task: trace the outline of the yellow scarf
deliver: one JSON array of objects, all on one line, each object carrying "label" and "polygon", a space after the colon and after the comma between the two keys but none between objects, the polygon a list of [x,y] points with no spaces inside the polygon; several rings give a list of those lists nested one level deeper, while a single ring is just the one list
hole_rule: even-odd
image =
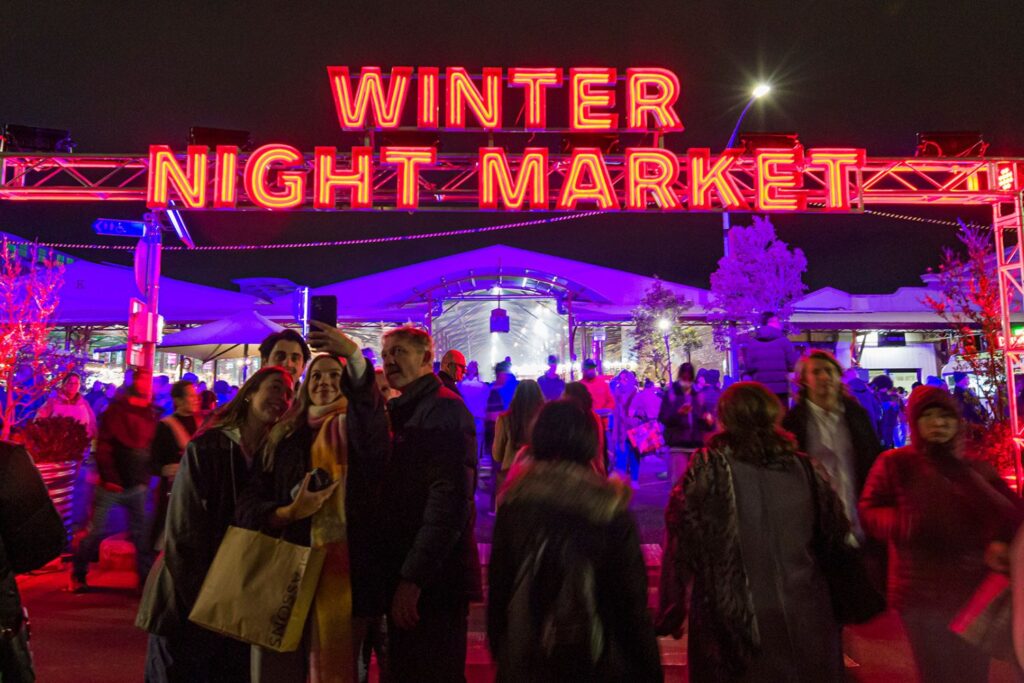
[{"label": "yellow scarf", "polygon": [[311,449],[311,464],[326,471],[332,479],[341,482],[333,494],[313,517],[311,539],[313,547],[325,547],[326,555],[313,606],[309,681],[316,683],[351,683],[357,679],[352,627],[352,600],[345,506],[345,495],[348,466],[347,439],[345,425],[346,399],[342,397],[330,405],[310,408],[309,426],[320,427]]}]

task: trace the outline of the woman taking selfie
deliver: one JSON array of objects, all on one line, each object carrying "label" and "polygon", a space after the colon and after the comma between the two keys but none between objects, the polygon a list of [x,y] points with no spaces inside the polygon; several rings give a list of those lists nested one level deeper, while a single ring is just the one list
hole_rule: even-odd
[{"label": "woman taking selfie", "polygon": [[371,538],[381,471],[385,463],[389,440],[383,401],[372,370],[353,341],[333,327],[310,334],[310,347],[327,352],[312,359],[293,407],[271,431],[258,470],[239,505],[237,518],[242,526],[278,535],[295,544],[325,548],[326,557],[300,649],[292,653],[276,653],[254,649],[254,681],[356,681],[356,661],[368,619],[382,614],[383,603]]},{"label": "woman taking selfie", "polygon": [[168,507],[164,554],[148,576],[135,625],[150,632],[145,675],[146,682],[232,682],[249,680],[249,646],[201,628],[187,620],[203,582],[227,529],[234,521],[237,501],[248,481],[252,465],[259,456],[271,426],[289,409],[293,396],[292,376],[280,366],[263,367],[241,387],[236,397],[217,412],[188,445],[176,476]]}]

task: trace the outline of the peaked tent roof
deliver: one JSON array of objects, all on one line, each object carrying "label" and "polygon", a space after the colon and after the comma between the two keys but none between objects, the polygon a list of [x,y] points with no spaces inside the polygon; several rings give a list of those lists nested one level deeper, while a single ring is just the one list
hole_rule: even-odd
[{"label": "peaked tent roof", "polygon": [[[337,295],[340,320],[387,321],[422,320],[430,307],[444,299],[456,299],[468,295],[485,295],[499,283],[504,293],[520,291],[560,298],[571,295],[574,314],[579,321],[627,320],[630,311],[654,282],[654,278],[537,252],[501,245],[495,245],[328,285],[312,290],[311,295]],[[703,309],[710,294],[706,290],[663,280],[664,286],[695,303],[695,308]]]},{"label": "peaked tent roof", "polygon": [[[130,267],[108,264],[100,264],[78,259],[66,266],[63,286],[60,293],[60,303],[54,319],[57,324],[127,324],[130,298],[143,298],[135,283],[134,269]],[[254,296],[165,277],[160,278],[159,311],[167,323],[207,322],[220,319],[242,311],[250,311],[262,301]]]}]

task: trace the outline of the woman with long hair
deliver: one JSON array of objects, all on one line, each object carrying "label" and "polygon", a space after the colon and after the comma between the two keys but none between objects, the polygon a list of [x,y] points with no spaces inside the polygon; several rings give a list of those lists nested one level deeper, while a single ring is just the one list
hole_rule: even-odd
[{"label": "woman with long hair", "polygon": [[647,579],[636,523],[628,509],[632,489],[618,481],[610,481],[594,472],[590,465],[599,440],[597,425],[590,414],[566,399],[545,403],[536,419],[531,447],[533,458],[509,484],[495,521],[489,576],[487,628],[491,652],[498,666],[497,681],[661,681],[662,673],[657,646],[647,607]]},{"label": "woman with long hair", "polygon": [[253,463],[257,460],[272,425],[289,409],[293,398],[293,379],[287,370],[278,366],[262,367],[241,388],[235,398],[216,412],[188,445],[177,472],[168,507],[164,554],[149,574],[135,624],[150,633],[145,676],[147,682],[249,681],[249,646],[194,625],[188,619],[210,565],[229,526],[234,522],[237,501],[249,478]]},{"label": "woman with long hair", "polygon": [[508,410],[500,414],[495,425],[495,433],[492,451],[496,480],[495,492],[500,489],[515,459],[516,453],[528,445],[533,422],[545,401],[539,385],[536,381],[527,379],[520,382],[516,388]]},{"label": "woman with long hair", "polygon": [[[389,439],[383,400],[373,372],[356,343],[334,328],[309,335],[311,347],[329,352],[315,357],[308,366],[294,405],[271,430],[255,475],[238,505],[237,518],[242,526],[278,535],[295,544],[325,548],[326,555],[301,647],[294,653],[275,653],[258,648],[254,649],[254,681],[309,682],[357,680],[357,655],[366,631],[367,620],[382,613],[383,601],[371,536],[374,523],[374,502],[377,497]],[[315,505],[302,505],[302,494],[320,492]]]},{"label": "woman with long hair", "polygon": [[988,463],[967,457],[964,451],[964,424],[957,401],[943,388],[922,385],[912,392],[908,406],[911,445],[884,452],[871,467],[859,505],[861,524],[868,535],[888,545],[890,562],[888,593],[890,606],[900,614],[921,680],[942,683],[946,682],[971,683],[988,680],[989,656],[950,631],[949,623],[969,600],[991,570],[1008,571],[1007,546],[1024,516],[1024,505]]},{"label": "woman with long hair", "polygon": [[[850,529],[836,494],[807,458],[797,452],[792,436],[778,428],[783,409],[778,399],[758,382],[739,382],[723,392],[717,409],[721,430],[710,438],[707,446],[694,455],[683,478],[674,487],[666,512],[666,542],[660,591],[659,634],[681,637],[688,616],[690,679],[704,681],[842,681],[844,675],[840,627],[834,615],[823,560],[813,549],[843,547]],[[689,606],[685,599],[692,584]]]}]

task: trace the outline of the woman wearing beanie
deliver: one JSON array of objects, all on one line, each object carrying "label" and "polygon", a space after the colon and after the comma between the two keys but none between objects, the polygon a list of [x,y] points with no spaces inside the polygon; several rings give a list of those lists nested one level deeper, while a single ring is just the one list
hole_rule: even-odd
[{"label": "woman wearing beanie", "polygon": [[971,597],[991,569],[1006,569],[1007,544],[1024,516],[1024,506],[989,464],[964,456],[963,425],[956,400],[947,392],[934,386],[920,386],[911,395],[908,408],[912,445],[884,452],[871,468],[859,505],[861,523],[868,534],[890,546],[889,603],[899,613],[907,633],[920,679],[929,682],[983,683],[988,680],[989,657],[950,631],[949,623]]}]

